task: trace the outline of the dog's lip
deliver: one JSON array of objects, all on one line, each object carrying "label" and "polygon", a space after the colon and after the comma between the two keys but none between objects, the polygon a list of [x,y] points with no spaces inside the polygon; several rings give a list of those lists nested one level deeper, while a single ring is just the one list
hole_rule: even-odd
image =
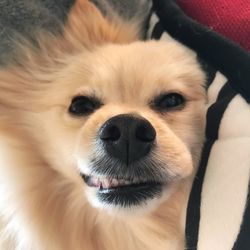
[{"label": "dog's lip", "polygon": [[129,207],[133,206],[137,207],[143,205],[145,205],[148,200],[159,198],[161,197],[163,188],[163,184],[154,182],[144,182],[140,183],[127,185],[108,188],[105,188],[97,189],[96,195],[97,195],[99,201],[102,203],[110,205],[117,206],[121,208]]},{"label": "dog's lip", "polygon": [[129,179],[109,177],[110,176],[97,176],[81,174],[82,177],[87,186],[91,187],[96,188],[100,191],[105,192],[113,190],[118,190],[126,189],[130,188],[131,190],[135,188],[150,186],[162,185],[166,184],[162,182],[154,180],[150,180],[146,178],[140,178],[142,179],[137,178]]},{"label": "dog's lip", "polygon": [[126,207],[136,206],[137,207],[146,204],[147,200],[158,198],[156,197],[161,197],[163,189],[168,186],[168,182],[159,181],[148,178],[136,178],[132,179],[112,178],[105,176],[99,177],[90,175],[82,175],[84,181],[89,187],[95,191],[95,194],[101,203],[125,208]]}]

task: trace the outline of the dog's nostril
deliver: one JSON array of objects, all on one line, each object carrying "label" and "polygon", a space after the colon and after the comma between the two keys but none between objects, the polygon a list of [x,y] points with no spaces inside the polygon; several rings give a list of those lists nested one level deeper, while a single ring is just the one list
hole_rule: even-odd
[{"label": "dog's nostril", "polygon": [[136,129],[136,130],[135,134],[137,139],[143,142],[153,142],[155,140],[156,136],[156,132],[155,130],[150,123],[144,122],[144,123],[139,125]]},{"label": "dog's nostril", "polygon": [[100,138],[103,140],[108,141],[115,141],[119,140],[119,139],[121,135],[120,129],[117,126],[113,125],[114,126],[109,126],[105,128],[103,128],[100,134]]}]

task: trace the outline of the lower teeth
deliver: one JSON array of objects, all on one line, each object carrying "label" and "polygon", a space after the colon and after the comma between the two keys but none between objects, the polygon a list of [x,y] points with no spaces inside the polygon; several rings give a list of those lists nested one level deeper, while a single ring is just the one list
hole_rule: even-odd
[{"label": "lower teeth", "polygon": [[111,179],[99,177],[90,177],[88,181],[88,184],[89,182],[90,186],[94,186],[99,188],[103,188],[106,189],[114,187],[123,186],[134,184],[135,183],[122,179]]}]

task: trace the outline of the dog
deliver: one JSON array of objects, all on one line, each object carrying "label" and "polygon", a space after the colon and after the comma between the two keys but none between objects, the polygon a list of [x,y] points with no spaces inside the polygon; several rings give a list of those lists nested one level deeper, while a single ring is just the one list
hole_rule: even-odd
[{"label": "dog", "polygon": [[49,34],[41,34],[34,46],[25,41],[21,46],[20,54],[16,63],[0,71],[0,248],[4,250],[164,250],[180,250],[185,248],[184,232],[185,214],[188,196],[201,151],[204,136],[205,92],[204,86],[205,76],[197,61],[195,54],[176,42],[138,41],[138,24],[134,21],[123,21],[114,16],[111,21],[102,16],[95,6],[87,1],[81,0],[76,3],[72,9],[62,35],[54,37]]}]

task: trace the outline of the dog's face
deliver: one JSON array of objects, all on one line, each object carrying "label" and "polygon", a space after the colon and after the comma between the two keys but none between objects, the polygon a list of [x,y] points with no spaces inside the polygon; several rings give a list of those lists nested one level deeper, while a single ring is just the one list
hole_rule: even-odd
[{"label": "dog's face", "polygon": [[54,74],[55,78],[48,88],[43,88],[39,93],[40,98],[33,100],[32,112],[25,116],[32,125],[31,132],[39,143],[42,155],[51,166],[77,184],[91,205],[113,211],[134,210],[154,207],[173,193],[181,180],[190,176],[199,154],[203,137],[203,127],[205,98],[203,85],[204,81],[204,75],[196,62],[195,55],[173,42],[151,42],[138,42],[127,45],[110,45],[104,46],[92,52],[85,52],[71,58],[67,67]]}]

